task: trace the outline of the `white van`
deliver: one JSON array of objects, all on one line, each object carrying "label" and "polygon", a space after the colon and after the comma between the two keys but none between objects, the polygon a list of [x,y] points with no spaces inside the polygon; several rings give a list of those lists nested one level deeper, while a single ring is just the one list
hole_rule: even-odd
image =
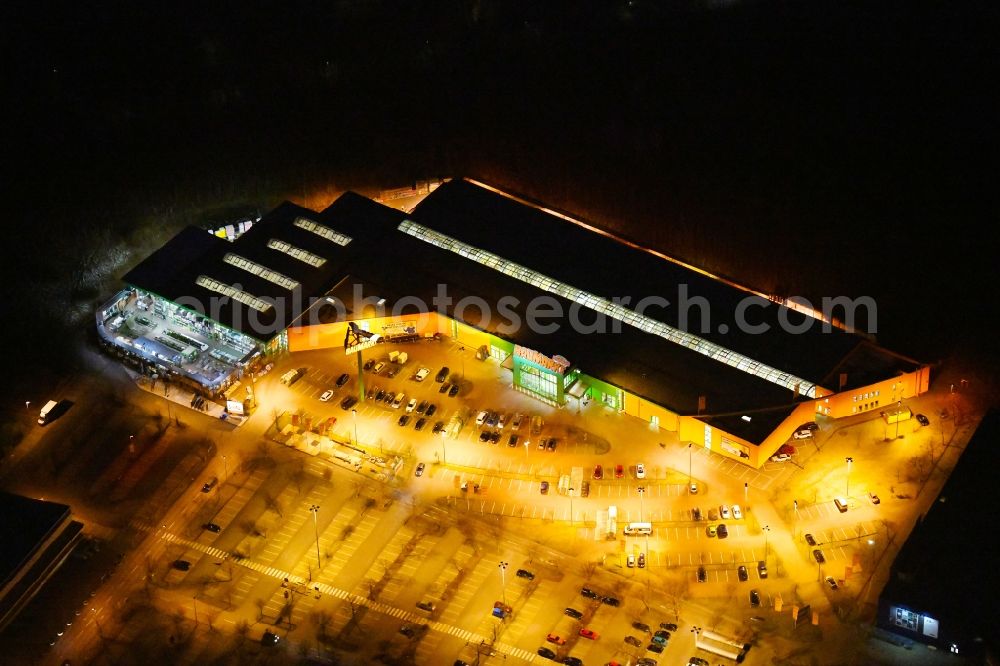
[{"label": "white van", "polygon": [[652,531],[652,525],[648,522],[635,522],[633,523],[628,523],[624,529],[624,534],[629,535],[651,535]]}]

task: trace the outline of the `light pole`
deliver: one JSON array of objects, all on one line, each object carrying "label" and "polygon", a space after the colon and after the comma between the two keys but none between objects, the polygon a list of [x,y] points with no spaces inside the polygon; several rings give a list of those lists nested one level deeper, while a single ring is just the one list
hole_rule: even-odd
[{"label": "light pole", "polygon": [[768,554],[768,536],[770,529],[766,524],[763,528],[765,540],[764,544],[765,548],[764,561],[766,567],[766,563]]},{"label": "light pole", "polygon": [[645,487],[641,486],[637,487],[637,491],[640,497],[640,509],[639,522],[642,522],[642,518],[644,505],[644,499]]},{"label": "light pole", "polygon": [[689,443],[688,447],[689,455],[689,481],[688,485],[690,491],[691,482],[692,484],[692,449],[693,443]]},{"label": "light pole", "polygon": [[501,577],[501,582],[502,602],[504,606],[504,612],[506,613],[505,586],[505,571],[508,566],[508,562],[502,560],[498,565]]},{"label": "light pole", "polygon": [[697,650],[699,641],[699,636],[703,629],[698,626],[693,626],[689,631],[694,635],[695,639],[695,646]]},{"label": "light pole", "polygon": [[224,463],[224,477],[223,481],[224,485],[227,482],[228,478],[228,469],[227,456],[223,454],[222,459]]},{"label": "light pole", "polygon": [[356,408],[352,409],[352,413],[354,429],[354,441],[355,447],[359,445],[358,439],[357,426],[357,412]]},{"label": "light pole", "polygon": [[319,505],[310,505],[310,510],[313,514],[314,528],[317,558],[317,574],[321,566],[321,562],[320,549],[318,537],[318,523],[317,516],[320,509]]},{"label": "light pole", "polygon": [[570,516],[569,516],[571,527],[573,523],[573,496],[574,488],[570,487],[568,490],[568,494],[570,502]]},{"label": "light pole", "polygon": [[748,500],[748,482],[744,482],[744,494],[745,504]]},{"label": "light pole", "polygon": [[26,409],[26,411],[30,410],[30,401],[25,401]]},{"label": "light pole", "polygon": [[850,478],[851,466],[853,459],[852,457],[846,457],[845,460],[847,464],[847,475],[846,484],[845,499],[849,498],[850,494],[849,493]]}]

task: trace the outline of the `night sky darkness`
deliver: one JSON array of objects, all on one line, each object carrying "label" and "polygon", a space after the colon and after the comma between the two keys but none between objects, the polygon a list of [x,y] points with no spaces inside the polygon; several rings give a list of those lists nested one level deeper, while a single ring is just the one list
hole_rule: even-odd
[{"label": "night sky darkness", "polygon": [[[239,201],[262,203],[334,182],[338,187],[400,186],[419,178],[465,174],[505,185],[763,289],[810,295],[872,295],[879,301],[879,338],[887,345],[926,360],[940,359],[956,348],[992,350],[997,207],[996,72],[997,11],[992,3],[876,2],[513,2],[460,0],[373,2],[243,2],[197,11],[175,3],[121,3],[110,9],[83,4],[4,8],[9,81],[7,154],[10,173],[3,280],[13,291],[0,310],[5,320],[48,322],[52,309],[39,304],[38,287],[51,298],[63,276],[80,270],[81,259],[180,209]],[[22,366],[56,342],[44,334],[20,341]],[[73,297],[78,304],[107,295],[84,279]]]}]

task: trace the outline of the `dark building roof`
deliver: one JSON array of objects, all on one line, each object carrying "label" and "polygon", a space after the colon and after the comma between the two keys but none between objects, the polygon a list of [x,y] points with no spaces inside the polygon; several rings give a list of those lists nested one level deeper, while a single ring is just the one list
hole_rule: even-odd
[{"label": "dark building roof", "polygon": [[943,631],[965,633],[992,641],[994,650],[1000,649],[995,628],[996,619],[1000,614],[1000,573],[988,545],[992,528],[987,514],[996,504],[995,478],[1000,459],[1000,410],[994,408],[988,412],[973,435],[931,508],[921,517],[893,563],[890,578],[881,595],[882,600],[907,606],[914,611],[928,614],[939,621]]},{"label": "dark building roof", "polygon": [[3,516],[3,538],[0,542],[0,588],[4,587],[32,556],[51,534],[55,532],[70,515],[70,508],[66,505],[19,496],[0,491],[0,516]]},{"label": "dark building roof", "polygon": [[[343,265],[366,243],[340,245],[294,224],[296,219],[303,218],[323,224],[322,215],[287,201],[265,215],[248,231],[232,242],[215,237],[200,229],[189,227],[123,277],[125,282],[207,315],[226,326],[265,342],[285,329],[309,307],[311,298],[321,296],[344,276]],[[203,275],[242,290],[272,305],[269,310],[262,312],[197,284],[198,277]],[[299,287],[292,289],[228,263],[224,259],[230,253],[248,259],[298,283]],[[273,238],[326,259],[322,265],[315,266],[268,246]],[[373,216],[392,211],[371,201],[372,206],[362,211]],[[347,214],[363,212],[353,206]],[[336,211],[343,207],[335,203],[329,210]]]},{"label": "dark building roof", "polygon": [[[686,330],[753,359],[818,384],[840,360],[865,339],[835,328],[825,333],[818,321],[801,333],[785,332],[781,318],[796,326],[807,320],[806,316],[760,298],[691,269],[462,180],[453,180],[439,187],[416,207],[412,219],[436,230],[577,287],[605,297],[630,297],[632,305],[648,297],[665,297],[671,304],[668,308],[650,307],[645,314],[673,327]],[[736,319],[737,306],[749,297],[767,307],[749,307],[746,316],[747,322],[767,324],[767,334],[742,333]],[[709,304],[710,326],[702,331],[700,309],[692,306],[688,311],[689,325],[682,324],[681,287],[689,300],[703,299]]]}]

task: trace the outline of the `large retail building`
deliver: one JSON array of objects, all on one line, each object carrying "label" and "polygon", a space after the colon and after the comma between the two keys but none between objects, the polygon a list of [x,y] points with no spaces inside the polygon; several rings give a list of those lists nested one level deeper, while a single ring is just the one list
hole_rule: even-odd
[{"label": "large retail building", "polygon": [[870,337],[844,331],[832,317],[759,294],[519,198],[470,180],[452,180],[435,189],[409,214],[348,192],[320,213],[285,202],[232,241],[192,227],[185,230],[123,277],[128,286],[98,313],[98,327],[108,346],[165,375],[188,382],[215,398],[230,394],[246,372],[274,353],[344,346],[348,321],[381,336],[443,334],[475,349],[509,370],[513,387],[556,406],[591,399],[753,466],[760,466],[805,422],[893,408],[928,389],[929,367],[879,347]]}]

